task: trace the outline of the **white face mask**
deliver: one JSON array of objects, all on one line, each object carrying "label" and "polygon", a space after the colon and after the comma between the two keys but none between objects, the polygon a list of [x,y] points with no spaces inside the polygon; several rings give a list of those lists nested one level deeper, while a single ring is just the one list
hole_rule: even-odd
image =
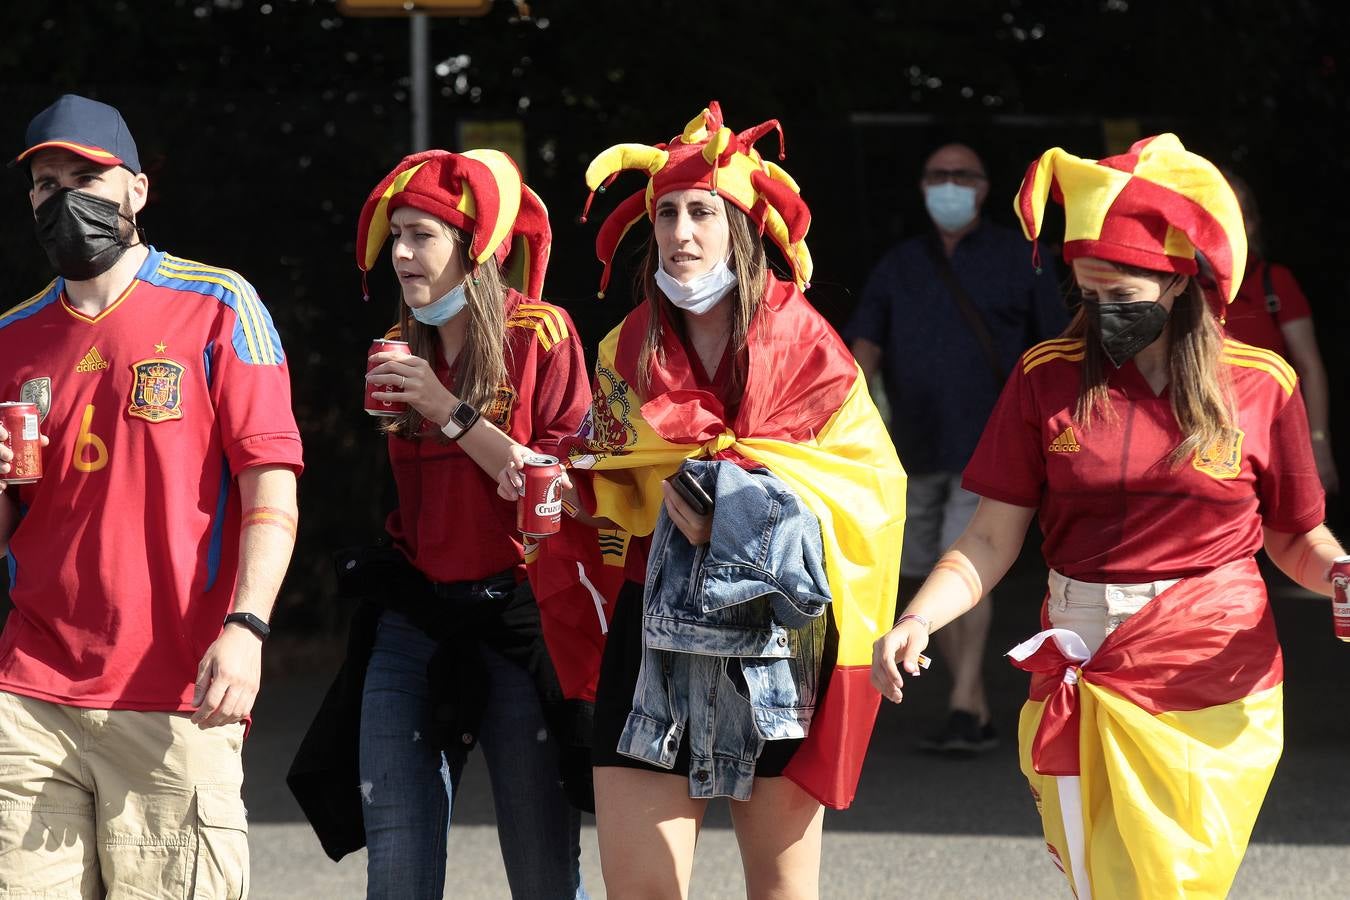
[{"label": "white face mask", "polygon": [[975,188],[947,182],[940,184],[924,187],[925,206],[936,225],[944,231],[951,232],[959,231],[971,223],[977,215]]},{"label": "white face mask", "polygon": [[659,265],[654,275],[658,286],[675,306],[694,315],[702,315],[711,310],[737,283],[736,276],[724,260],[716,264],[711,270],[684,283],[680,283]]},{"label": "white face mask", "polygon": [[439,326],[447,323],[467,306],[467,297],[465,283],[461,281],[457,286],[437,300],[423,307],[411,309],[411,314],[417,321],[430,326]]}]

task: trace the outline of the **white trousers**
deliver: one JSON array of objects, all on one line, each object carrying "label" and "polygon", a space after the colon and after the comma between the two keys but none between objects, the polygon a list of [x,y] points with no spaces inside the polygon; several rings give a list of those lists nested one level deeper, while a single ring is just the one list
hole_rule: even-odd
[{"label": "white trousers", "polygon": [[1157,595],[1178,582],[1179,578],[1135,584],[1102,584],[1074,580],[1051,569],[1048,580],[1050,597],[1048,605],[1049,618],[1052,627],[1070,630],[1078,634],[1087,645],[1089,652],[1094,654],[1110,633]]}]

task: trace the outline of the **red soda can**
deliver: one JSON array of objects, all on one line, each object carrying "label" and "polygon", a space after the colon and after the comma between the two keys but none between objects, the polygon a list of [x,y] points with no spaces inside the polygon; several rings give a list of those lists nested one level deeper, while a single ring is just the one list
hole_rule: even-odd
[{"label": "red soda can", "polygon": [[556,457],[537,454],[525,458],[523,472],[524,488],[517,505],[517,519],[518,529],[523,535],[539,538],[549,536],[559,532],[562,508],[562,467]]},{"label": "red soda can", "polygon": [[1350,642],[1350,556],[1342,556],[1333,560],[1331,568],[1331,580],[1333,588],[1332,606],[1335,635],[1342,641]]},{"label": "red soda can", "polygon": [[10,463],[10,471],[0,479],[11,484],[21,484],[37,482],[42,476],[42,461],[39,428],[40,416],[37,404],[26,402],[0,402],[0,423],[9,435],[3,443],[13,451],[13,457]]},{"label": "red soda can", "polygon": [[[366,382],[364,408],[369,415],[387,417],[399,416],[407,411],[406,403],[384,400],[377,400],[372,397],[373,392],[387,392],[393,390],[394,386]],[[374,340],[368,353],[368,357],[378,353],[391,351],[411,355],[408,342],[381,338]],[[367,374],[378,364],[368,361]]]}]

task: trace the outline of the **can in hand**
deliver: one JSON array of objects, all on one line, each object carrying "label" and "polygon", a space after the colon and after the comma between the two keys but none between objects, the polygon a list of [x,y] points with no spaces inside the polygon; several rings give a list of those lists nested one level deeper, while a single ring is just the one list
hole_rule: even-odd
[{"label": "can in hand", "polygon": [[536,454],[525,458],[522,473],[524,480],[523,492],[517,502],[517,518],[518,530],[525,536],[540,538],[559,532],[562,509],[562,467],[556,457]]},{"label": "can in hand", "polygon": [[1342,556],[1333,560],[1331,568],[1331,580],[1333,588],[1332,609],[1335,635],[1342,641],[1350,642],[1350,556]]},{"label": "can in hand", "polygon": [[[372,394],[376,392],[387,392],[392,390],[394,386],[377,384],[367,381],[365,389],[364,409],[370,416],[393,417],[401,415],[407,411],[407,404],[400,402],[373,399]],[[393,351],[406,355],[411,355],[408,342],[381,338],[373,341],[367,357],[372,356],[377,353]],[[368,363],[367,374],[378,364]]]},{"label": "can in hand", "polygon": [[37,404],[28,402],[0,402],[0,423],[9,434],[4,443],[13,453],[9,473],[0,476],[0,480],[10,484],[21,484],[37,482],[43,475],[39,427],[40,417]]}]

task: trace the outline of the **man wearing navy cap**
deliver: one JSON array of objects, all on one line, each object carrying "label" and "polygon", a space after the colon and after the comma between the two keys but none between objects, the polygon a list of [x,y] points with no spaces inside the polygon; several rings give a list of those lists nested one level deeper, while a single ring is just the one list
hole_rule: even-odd
[{"label": "man wearing navy cap", "polygon": [[58,277],[36,295],[0,314],[0,399],[36,402],[46,438],[43,477],[35,483],[6,484],[12,452],[0,445],[0,552],[8,551],[12,609],[0,642],[0,883],[27,896],[245,896],[248,864],[240,748],[260,679],[262,639],[294,543],[300,440],[290,407],[289,378],[279,338],[253,287],[235,272],[168,255],[146,244],[137,220],[149,193],[134,139],[117,109],[69,93],[33,118],[14,166],[27,166],[36,237]]}]

